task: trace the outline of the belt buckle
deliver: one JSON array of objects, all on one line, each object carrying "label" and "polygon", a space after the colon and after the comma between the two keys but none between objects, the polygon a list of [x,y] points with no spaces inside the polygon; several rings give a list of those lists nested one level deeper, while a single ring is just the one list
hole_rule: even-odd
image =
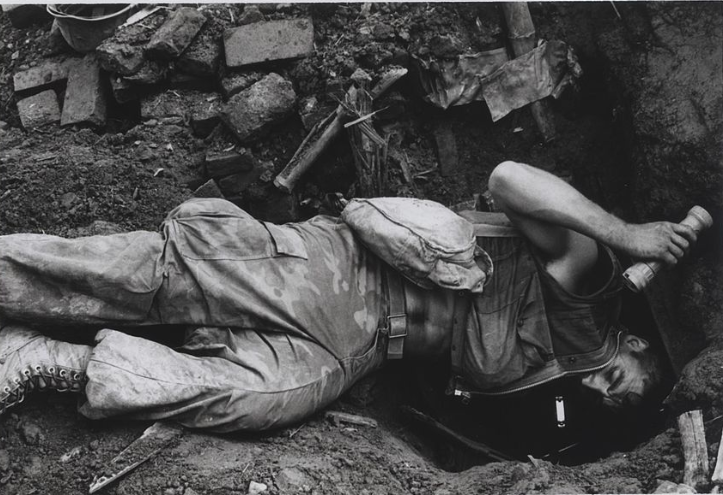
[{"label": "belt buckle", "polygon": [[394,338],[407,337],[407,322],[406,320],[407,316],[404,312],[400,314],[389,315],[386,317],[387,321],[388,336],[390,339]]}]

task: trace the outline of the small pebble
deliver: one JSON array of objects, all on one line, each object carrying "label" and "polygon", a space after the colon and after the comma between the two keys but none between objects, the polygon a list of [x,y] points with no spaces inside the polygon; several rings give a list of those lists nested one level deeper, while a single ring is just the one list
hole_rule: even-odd
[{"label": "small pebble", "polygon": [[249,482],[248,495],[257,495],[264,492],[268,489],[267,485],[263,483],[259,483],[254,481]]}]

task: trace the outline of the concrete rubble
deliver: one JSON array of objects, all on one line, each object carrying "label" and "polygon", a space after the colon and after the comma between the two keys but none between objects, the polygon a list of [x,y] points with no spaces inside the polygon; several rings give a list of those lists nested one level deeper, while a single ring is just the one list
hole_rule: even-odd
[{"label": "concrete rubble", "polygon": [[[199,138],[211,142],[227,131],[237,146],[252,146],[294,115],[309,134],[306,141],[315,150],[301,168],[307,169],[338,132],[327,133],[322,146],[315,142],[317,133],[335,111],[334,131],[342,124],[336,103],[346,98],[346,78],[335,75],[327,81],[328,102],[312,96],[298,102],[295,86],[301,82],[296,75],[278,64],[307,57],[315,52],[315,28],[310,17],[266,19],[284,11],[284,6],[245,5],[238,19],[223,20],[207,5],[196,7],[180,5],[145,9],[103,41],[95,50],[82,58],[75,56],[55,60],[15,73],[13,79],[22,125],[29,130],[51,125],[88,126],[100,131],[108,127],[108,108],[135,108],[142,122],[186,126]],[[236,199],[253,184],[270,185],[279,171],[273,163],[263,169],[249,150],[209,152],[202,166],[210,183],[192,185],[201,188],[199,194],[222,194]],[[450,128],[439,127],[434,133],[441,174],[448,176],[455,173],[458,161],[454,134]],[[278,217],[291,219],[298,207],[291,182],[285,187],[277,185],[290,199],[269,198],[267,193],[258,193],[256,201],[269,203],[274,210],[279,205],[288,205]],[[42,9],[4,5],[3,10],[20,24],[37,21],[48,14]],[[381,24],[359,34],[377,40],[394,39],[396,31],[392,26]],[[385,118],[393,118],[394,108],[405,108],[406,100],[384,102],[389,111]],[[470,70],[478,71],[480,64],[491,70],[497,65],[475,58]],[[390,60],[410,60],[409,54],[388,53]],[[407,72],[402,68],[396,79]],[[296,153],[304,157],[304,149]]]}]

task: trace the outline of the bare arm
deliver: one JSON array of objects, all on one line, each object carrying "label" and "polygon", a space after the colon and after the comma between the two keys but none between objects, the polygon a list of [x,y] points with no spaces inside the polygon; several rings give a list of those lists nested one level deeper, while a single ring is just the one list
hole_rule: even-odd
[{"label": "bare arm", "polygon": [[642,224],[629,224],[609,213],[588,199],[567,183],[547,172],[524,164],[508,161],[497,166],[490,177],[489,187],[495,201],[511,220],[549,260],[551,272],[564,285],[567,281],[574,286],[594,264],[597,258],[596,241],[606,244],[635,258],[660,260],[673,266],[687,251],[696,238],[695,232],[689,227],[669,222],[657,222]]}]

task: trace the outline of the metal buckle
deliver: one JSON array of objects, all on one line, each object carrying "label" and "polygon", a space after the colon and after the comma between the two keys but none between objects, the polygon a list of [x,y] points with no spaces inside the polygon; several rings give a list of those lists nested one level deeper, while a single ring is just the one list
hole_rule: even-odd
[{"label": "metal buckle", "polygon": [[[387,326],[388,331],[388,335],[390,339],[394,338],[405,337],[408,335],[407,330],[406,319],[407,315],[405,313],[401,314],[389,315],[386,318],[388,323]],[[396,319],[403,318],[399,323],[395,325]],[[399,329],[400,325],[403,333],[399,333]]]}]

